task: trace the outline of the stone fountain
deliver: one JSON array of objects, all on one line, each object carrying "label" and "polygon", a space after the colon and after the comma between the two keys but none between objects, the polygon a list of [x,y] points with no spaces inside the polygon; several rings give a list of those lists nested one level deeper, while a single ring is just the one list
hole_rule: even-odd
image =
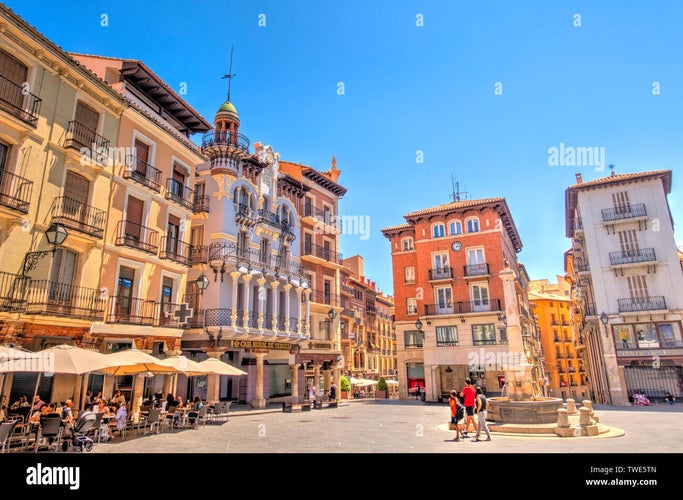
[{"label": "stone fountain", "polygon": [[558,418],[557,410],[563,408],[563,400],[559,398],[549,398],[534,393],[533,366],[524,347],[519,314],[519,306],[515,289],[516,274],[511,268],[505,268],[498,275],[503,282],[504,298],[506,306],[508,348],[510,360],[520,360],[514,363],[507,363],[505,373],[507,393],[500,397],[489,398],[490,404],[488,410],[487,419],[497,424],[548,424],[556,422]]}]

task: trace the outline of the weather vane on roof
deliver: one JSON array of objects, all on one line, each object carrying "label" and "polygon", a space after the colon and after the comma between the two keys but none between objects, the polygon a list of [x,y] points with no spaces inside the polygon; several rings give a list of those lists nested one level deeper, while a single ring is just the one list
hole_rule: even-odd
[{"label": "weather vane on roof", "polygon": [[229,73],[221,77],[223,79],[228,79],[228,88],[227,101],[230,101],[231,87],[231,79],[238,75],[232,73],[233,47],[231,46],[230,62]]},{"label": "weather vane on roof", "polygon": [[608,167],[610,171],[612,176],[616,174],[614,174],[615,165],[612,163],[611,162],[608,166]]}]

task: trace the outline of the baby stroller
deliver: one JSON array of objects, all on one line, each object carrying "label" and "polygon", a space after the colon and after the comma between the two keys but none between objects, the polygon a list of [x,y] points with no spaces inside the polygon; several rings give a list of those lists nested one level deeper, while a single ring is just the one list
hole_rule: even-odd
[{"label": "baby stroller", "polygon": [[84,410],[76,421],[71,430],[71,443],[67,440],[63,441],[62,446],[63,451],[67,451],[70,445],[72,445],[80,451],[92,451],[94,441],[87,435],[95,424],[97,417],[93,411]]}]

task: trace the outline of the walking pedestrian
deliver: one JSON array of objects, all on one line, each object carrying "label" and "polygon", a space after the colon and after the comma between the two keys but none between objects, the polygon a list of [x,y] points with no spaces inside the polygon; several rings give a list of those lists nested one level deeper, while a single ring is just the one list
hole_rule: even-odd
[{"label": "walking pedestrian", "polygon": [[490,431],[486,422],[488,403],[486,396],[484,395],[481,387],[476,387],[476,410],[478,422],[476,433],[474,441],[480,441],[479,437],[483,428],[483,430],[487,436],[486,441],[491,441]]},{"label": "walking pedestrian", "polygon": [[449,430],[456,430],[456,436],[454,440],[456,442],[460,441],[460,422],[463,418],[465,413],[463,404],[462,406],[458,399],[457,393],[455,390],[451,390],[449,399],[450,415],[450,419]]},{"label": "walking pedestrian", "polygon": [[464,405],[466,414],[463,434],[466,438],[470,428],[470,423],[476,432],[477,430],[477,424],[474,417],[476,405],[476,391],[471,378],[467,377],[465,380],[466,385],[461,392],[460,395],[463,400],[463,405]]}]

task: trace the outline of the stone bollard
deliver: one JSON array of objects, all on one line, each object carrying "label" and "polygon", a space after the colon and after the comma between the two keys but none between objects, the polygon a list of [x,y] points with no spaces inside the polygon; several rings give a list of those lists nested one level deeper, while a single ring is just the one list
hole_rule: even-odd
[{"label": "stone bollard", "polygon": [[588,436],[594,436],[598,435],[598,427],[591,418],[590,413],[590,409],[586,407],[581,407],[579,410],[579,423],[581,430],[581,435]]},{"label": "stone bollard", "polygon": [[571,415],[575,415],[577,411],[576,408],[574,399],[567,399],[566,402],[567,410],[570,416]]},{"label": "stone bollard", "polygon": [[582,400],[582,405],[590,410],[589,414],[592,420],[597,423],[599,422],[599,417],[595,414],[593,406],[593,402],[590,400]]},{"label": "stone bollard", "polygon": [[575,436],[574,429],[571,428],[568,416],[568,411],[562,407],[557,410],[558,418],[557,423],[553,430],[555,434],[561,437],[571,437]]}]

